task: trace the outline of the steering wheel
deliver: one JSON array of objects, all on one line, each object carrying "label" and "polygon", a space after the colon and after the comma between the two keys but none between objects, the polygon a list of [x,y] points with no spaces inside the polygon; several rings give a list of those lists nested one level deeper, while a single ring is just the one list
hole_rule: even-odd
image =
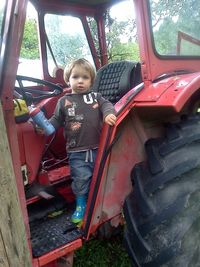
[{"label": "steering wheel", "polygon": [[[63,92],[63,88],[59,85],[45,80],[43,80],[36,78],[18,75],[16,77],[17,83],[18,81],[19,86],[15,86],[15,90],[14,95],[19,98],[23,98],[26,102],[28,104],[32,104],[30,103],[36,102],[43,99],[48,98],[59,95],[60,94]],[[25,86],[23,85],[23,81],[28,81],[36,83],[40,85],[42,85],[47,86],[49,90],[38,90],[31,87],[33,86]]]}]

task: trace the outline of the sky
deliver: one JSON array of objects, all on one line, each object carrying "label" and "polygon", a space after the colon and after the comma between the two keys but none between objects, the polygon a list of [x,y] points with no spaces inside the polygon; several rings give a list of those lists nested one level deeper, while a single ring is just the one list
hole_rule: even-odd
[{"label": "sky", "polygon": [[4,5],[5,7],[6,0],[0,0],[0,11],[3,11]]},{"label": "sky", "polygon": [[[111,16],[114,18],[117,14],[118,20],[118,21],[122,20],[122,21],[127,18],[133,17],[135,16],[134,12],[133,0],[129,0],[122,2],[112,7],[111,12]],[[132,7],[133,7],[133,8],[129,8]]]}]

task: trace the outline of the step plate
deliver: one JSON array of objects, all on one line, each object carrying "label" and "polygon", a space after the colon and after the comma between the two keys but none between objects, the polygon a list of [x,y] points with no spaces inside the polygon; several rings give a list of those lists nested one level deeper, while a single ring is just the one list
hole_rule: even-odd
[{"label": "step plate", "polygon": [[47,253],[51,252],[57,248],[77,239],[81,237],[82,236],[82,232],[80,228],[76,228],[78,227],[70,221],[70,217],[68,214],[64,213],[60,215],[52,218],[47,218],[42,220],[38,220],[30,224],[32,249],[33,257],[39,257]]}]

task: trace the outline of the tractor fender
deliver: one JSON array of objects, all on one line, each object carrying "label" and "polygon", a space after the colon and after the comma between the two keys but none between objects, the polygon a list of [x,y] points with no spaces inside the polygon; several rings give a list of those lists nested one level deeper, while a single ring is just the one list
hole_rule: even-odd
[{"label": "tractor fender", "polygon": [[151,84],[145,88],[134,98],[134,102],[137,107],[159,107],[171,109],[175,111],[175,112],[179,112],[192,96],[197,93],[200,89],[200,72],[195,72],[197,73],[193,73],[187,74],[174,76]]}]

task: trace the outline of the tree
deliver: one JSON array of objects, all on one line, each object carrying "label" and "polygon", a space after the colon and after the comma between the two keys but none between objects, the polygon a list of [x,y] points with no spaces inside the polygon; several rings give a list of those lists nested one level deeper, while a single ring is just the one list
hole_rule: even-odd
[{"label": "tree", "polygon": [[37,25],[35,20],[33,19],[28,19],[25,24],[24,31],[23,39],[22,44],[20,55],[20,57],[28,59],[38,59],[39,57],[38,39],[37,30]]},{"label": "tree", "polygon": [[5,7],[5,0],[3,0],[0,6],[0,31],[2,32],[3,21],[4,15],[4,13],[5,9],[4,11]]},{"label": "tree", "polygon": [[0,9],[0,29],[2,29],[3,21],[3,11],[2,13]]},{"label": "tree", "polygon": [[130,19],[122,21],[118,21],[117,19],[111,19],[110,17],[110,13],[108,12],[105,19],[105,23],[107,31],[106,37],[108,52],[108,58],[109,62],[115,61],[118,60],[133,60],[138,61],[139,59],[139,47],[137,42],[136,33],[136,23],[134,19]]},{"label": "tree", "polygon": [[[90,52],[83,29],[72,33],[66,31],[74,24],[67,21],[67,16],[60,16],[51,14],[47,14],[45,17],[45,26],[50,49],[47,44],[47,50],[48,60],[53,61],[53,55],[57,64],[62,66],[73,59],[80,57],[86,57],[87,59]],[[108,58],[109,62],[117,60],[125,60],[123,59],[139,61],[139,52],[136,34],[136,24],[134,19],[127,19],[123,21],[119,21],[115,18],[111,18],[109,10],[105,15],[106,37],[108,52]],[[38,40],[37,33],[36,21],[29,18],[26,22],[25,26],[23,44],[22,42],[21,57],[29,59],[34,59],[39,58]],[[98,38],[96,21],[92,18],[87,17],[96,48],[100,57],[100,52],[98,44]]]},{"label": "tree", "polygon": [[[90,54],[89,49],[81,22],[78,18],[73,18],[69,16],[61,16],[49,14],[45,18],[45,25],[50,47],[52,51],[57,64],[63,66],[68,62],[69,62],[76,58],[82,57],[86,57]],[[68,31],[72,24],[75,30],[72,31]],[[48,48],[48,58],[52,58],[52,56]]]},{"label": "tree", "polygon": [[[200,39],[200,34],[199,30],[200,18],[198,12],[200,8],[200,2],[196,0],[171,0],[166,1],[166,0],[155,1],[151,0],[152,19],[153,31],[154,35],[155,45],[158,53],[165,55],[170,54],[177,54],[177,45],[178,31],[181,31],[197,39]],[[186,49],[187,54],[193,52]],[[189,48],[191,44],[188,43],[187,45]],[[194,47],[191,48],[194,50]]]},{"label": "tree", "polygon": [[[68,62],[69,62],[75,58],[81,57],[85,57],[87,53],[88,52],[84,53],[84,51],[85,43],[82,36],[78,34],[74,35],[68,35],[61,33],[51,33],[49,36],[50,41],[50,45],[55,57],[57,64],[63,66]],[[50,56],[50,50],[47,55]]]},{"label": "tree", "polygon": [[[134,19],[127,19],[123,21],[118,21],[117,18],[114,19],[110,17],[110,10],[104,14],[104,21],[106,29],[106,38],[108,57],[108,61],[111,62],[118,60],[132,60],[139,61],[139,47],[137,42],[136,29],[136,23]],[[100,51],[98,42],[98,38],[96,22],[93,18],[88,18],[88,22],[90,27],[94,42],[97,51],[100,58]]]}]

